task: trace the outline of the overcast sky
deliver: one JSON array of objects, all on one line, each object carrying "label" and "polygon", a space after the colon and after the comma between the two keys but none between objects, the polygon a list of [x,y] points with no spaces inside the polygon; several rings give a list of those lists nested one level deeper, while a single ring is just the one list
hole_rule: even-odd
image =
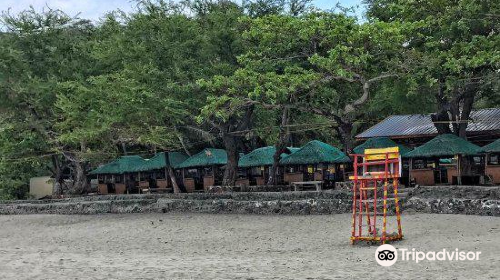
[{"label": "overcast sky", "polygon": [[[133,9],[135,1],[131,0],[1,0],[0,10],[7,10],[9,7],[14,14],[27,8],[31,5],[37,10],[40,11],[47,6],[54,9],[59,9],[72,16],[80,13],[80,17],[94,20],[98,20],[102,15],[109,11],[119,9],[130,13]],[[361,0],[313,0],[314,5],[323,9],[329,9],[335,7],[337,2],[346,7],[361,5]]]}]

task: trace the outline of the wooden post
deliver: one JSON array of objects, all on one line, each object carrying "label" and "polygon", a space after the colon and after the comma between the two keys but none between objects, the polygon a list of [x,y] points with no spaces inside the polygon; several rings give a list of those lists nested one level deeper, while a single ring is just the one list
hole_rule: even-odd
[{"label": "wooden post", "polygon": [[458,175],[457,179],[457,183],[458,185],[462,185],[462,177],[460,167],[461,163],[460,165],[461,159],[461,155],[457,155],[457,173]]},{"label": "wooden post", "polygon": [[123,183],[125,186],[127,190],[127,182],[126,175],[124,172],[123,177]]},{"label": "wooden post", "polygon": [[183,168],[181,169],[182,177],[183,182],[182,182],[185,187],[184,179],[185,181],[185,168]]},{"label": "wooden post", "polygon": [[410,158],[409,161],[409,170],[408,177],[409,175],[408,180],[409,180],[408,182],[408,186],[409,188],[412,180],[411,172],[412,174],[412,158]]}]

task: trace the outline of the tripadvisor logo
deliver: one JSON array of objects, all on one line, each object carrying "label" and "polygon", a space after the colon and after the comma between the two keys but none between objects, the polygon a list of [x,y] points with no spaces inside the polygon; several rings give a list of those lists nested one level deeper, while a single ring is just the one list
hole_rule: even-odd
[{"label": "tripadvisor logo", "polygon": [[429,261],[477,261],[481,252],[470,252],[460,251],[457,249],[451,251],[444,249],[440,251],[430,251],[426,252],[420,251],[416,251],[414,247],[410,250],[405,248],[396,249],[393,245],[385,244],[378,247],[375,253],[375,261],[382,266],[392,266],[398,259],[401,261],[413,261],[417,263],[424,260]]},{"label": "tripadvisor logo", "polygon": [[378,247],[375,253],[375,258],[378,263],[382,266],[392,266],[397,260],[397,251],[393,246],[388,244],[385,244]]}]

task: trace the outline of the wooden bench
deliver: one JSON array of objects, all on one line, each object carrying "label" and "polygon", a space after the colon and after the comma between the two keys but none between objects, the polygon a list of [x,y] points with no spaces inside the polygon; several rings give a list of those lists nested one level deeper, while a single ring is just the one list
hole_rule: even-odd
[{"label": "wooden bench", "polygon": [[[168,193],[173,192],[173,188],[150,188],[146,190],[150,193]],[[144,189],[143,192],[145,191]]]},{"label": "wooden bench", "polygon": [[294,186],[294,191],[299,191],[305,187],[312,187],[316,189],[316,191],[321,191],[322,189],[322,181],[305,181],[301,182],[292,182],[290,183],[293,188]]}]

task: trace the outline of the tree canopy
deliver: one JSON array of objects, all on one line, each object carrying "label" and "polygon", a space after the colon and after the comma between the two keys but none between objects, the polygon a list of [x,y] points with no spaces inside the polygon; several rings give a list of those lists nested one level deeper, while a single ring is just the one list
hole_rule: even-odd
[{"label": "tree canopy", "polygon": [[129,14],[112,10],[97,22],[70,16],[59,10],[36,11],[30,7],[18,14],[2,12],[0,41],[0,198],[23,197],[30,177],[50,174],[56,182],[56,192],[84,193],[88,188],[88,171],[100,163],[122,155],[146,155],[164,151],[197,152],[206,147],[224,148],[229,156],[223,184],[234,184],[239,153],[270,145],[276,146],[274,170],[284,147],[302,145],[313,139],[331,143],[349,153],[354,146],[354,135],[390,114],[413,113],[432,113],[440,133],[452,133],[464,137],[470,111],[474,108],[499,106],[499,85],[500,37],[499,4],[495,1],[433,1],[367,0],[366,19],[360,20],[341,8],[324,11],[314,7],[309,0],[257,0],[240,2],[225,0],[193,0],[177,2],[158,0],[145,0],[134,3],[136,10]]}]

